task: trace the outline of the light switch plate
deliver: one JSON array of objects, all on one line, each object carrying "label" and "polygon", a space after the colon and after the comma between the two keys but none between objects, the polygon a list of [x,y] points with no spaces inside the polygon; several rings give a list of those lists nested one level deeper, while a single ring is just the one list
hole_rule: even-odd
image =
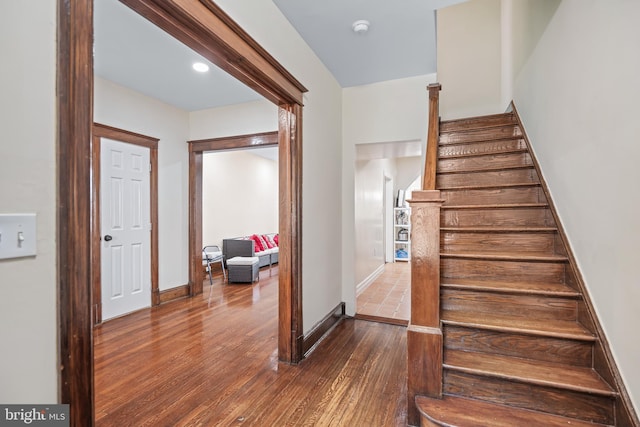
[{"label": "light switch plate", "polygon": [[0,214],[0,259],[18,258],[32,256],[36,256],[36,241],[37,237],[36,230],[36,213],[31,214]]}]

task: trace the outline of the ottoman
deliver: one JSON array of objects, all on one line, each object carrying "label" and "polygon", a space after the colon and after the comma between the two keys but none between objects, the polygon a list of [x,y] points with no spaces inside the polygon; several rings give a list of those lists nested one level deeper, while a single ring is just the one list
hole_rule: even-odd
[{"label": "ottoman", "polygon": [[234,257],[228,260],[227,259],[228,282],[231,283],[251,283],[258,280],[259,264],[259,257]]}]

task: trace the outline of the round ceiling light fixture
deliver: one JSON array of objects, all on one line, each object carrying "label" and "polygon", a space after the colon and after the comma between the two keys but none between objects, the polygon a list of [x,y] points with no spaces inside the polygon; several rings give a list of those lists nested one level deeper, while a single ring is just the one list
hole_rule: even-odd
[{"label": "round ceiling light fixture", "polygon": [[355,33],[358,34],[363,34],[367,32],[369,28],[370,24],[370,22],[366,20],[357,20],[352,24],[352,28]]},{"label": "round ceiling light fixture", "polygon": [[201,62],[197,62],[192,65],[192,66],[195,71],[203,73],[209,71],[209,66],[206,64]]}]

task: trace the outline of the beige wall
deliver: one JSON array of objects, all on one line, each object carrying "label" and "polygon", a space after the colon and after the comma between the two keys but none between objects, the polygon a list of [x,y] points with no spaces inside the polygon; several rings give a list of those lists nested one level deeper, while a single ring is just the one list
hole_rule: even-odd
[{"label": "beige wall", "polygon": [[189,122],[190,140],[195,140],[258,133],[278,131],[278,107],[271,102],[264,99],[263,100],[197,111],[189,113]]},{"label": "beige wall", "polygon": [[638,108],[640,64],[637,45],[640,38],[640,3],[634,0],[607,2],[592,0],[563,0],[516,77],[514,88],[516,106],[520,113],[576,256],[588,288],[637,410],[640,406],[640,342],[635,328],[640,324],[640,283],[638,271],[638,255],[640,251],[640,200],[637,187],[640,180],[640,168],[636,165],[640,156]]},{"label": "beige wall", "polygon": [[57,398],[56,213],[56,115],[55,111],[56,65],[56,2],[14,1],[1,1],[0,6],[0,56],[2,60],[0,86],[0,127],[2,134],[0,145],[0,213],[37,213],[37,253],[35,257],[0,261],[0,403],[55,403]]},{"label": "beige wall", "polygon": [[278,162],[252,154],[250,149],[241,151],[232,151],[205,153],[203,157],[203,245],[216,244],[222,248],[222,239],[256,234],[278,233]]},{"label": "beige wall", "polygon": [[365,160],[357,161],[355,166],[355,200],[354,205],[355,217],[354,221],[355,227],[355,286],[359,285],[373,274],[385,263],[384,254],[384,181],[385,175],[393,178],[396,174],[396,168],[394,159],[378,159],[374,160]]},{"label": "beige wall", "polygon": [[159,249],[159,289],[164,290],[188,284],[188,147],[186,142],[189,137],[189,113],[96,76],[94,91],[94,121],[100,123],[160,139],[158,146],[158,169]]},{"label": "beige wall", "polygon": [[467,2],[437,10],[437,72],[438,80],[442,85],[440,108],[441,118],[447,119],[487,114],[493,114],[504,110],[501,99],[501,0],[472,0]]}]

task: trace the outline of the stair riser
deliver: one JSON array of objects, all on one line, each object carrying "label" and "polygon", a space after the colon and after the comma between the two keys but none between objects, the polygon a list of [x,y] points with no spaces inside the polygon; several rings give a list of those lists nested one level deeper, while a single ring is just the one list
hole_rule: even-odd
[{"label": "stair riser", "polygon": [[527,149],[525,141],[522,139],[506,139],[508,140],[474,142],[461,144],[453,144],[441,145],[438,150],[438,157],[442,158],[494,154],[506,152],[523,151]]},{"label": "stair riser", "polygon": [[528,168],[524,169],[518,169],[497,171],[485,172],[476,172],[453,174],[438,174],[436,178],[436,185],[438,189],[444,189],[452,187],[475,185],[495,185],[515,183],[540,183],[538,176],[533,168]]},{"label": "stair riser", "polygon": [[546,201],[541,187],[537,186],[531,187],[504,188],[492,189],[468,190],[442,190],[441,195],[446,204],[455,205],[484,205],[499,204],[522,203],[541,203]]},{"label": "stair riser", "polygon": [[584,367],[590,367],[592,362],[592,343],[588,342],[546,337],[517,334],[508,332],[491,331],[450,325],[444,325],[443,330],[445,348],[451,349],[503,355],[552,362]]},{"label": "stair riser", "polygon": [[465,278],[483,280],[502,280],[523,281],[530,282],[535,281],[555,283],[560,283],[564,280],[565,267],[565,263],[533,262],[509,261],[475,260],[471,259],[455,259],[442,257],[441,260],[441,276],[449,278]]},{"label": "stair riser", "polygon": [[577,301],[569,299],[555,297],[520,295],[512,295],[488,292],[465,291],[453,289],[441,289],[441,309],[480,313],[490,313],[498,315],[506,315],[515,317],[575,321],[577,316]]},{"label": "stair riser", "polygon": [[442,209],[441,220],[441,226],[446,227],[498,226],[549,226],[554,224],[550,210],[547,208],[512,208],[482,209],[479,208],[475,209]]},{"label": "stair riser", "polygon": [[499,378],[480,376],[444,369],[444,392],[450,394],[469,397],[496,403],[545,412],[605,424],[614,424],[614,402],[613,398],[531,384],[527,384]]},{"label": "stair riser", "polygon": [[484,117],[463,119],[441,122],[440,127],[440,132],[443,133],[455,131],[466,131],[474,129],[482,129],[492,127],[510,125],[514,125],[517,123],[513,115],[514,114],[503,114],[499,115],[489,116]]},{"label": "stair riser", "polygon": [[484,141],[509,138],[522,136],[522,133],[517,125],[508,125],[505,126],[471,130],[459,132],[441,133],[439,141],[440,144],[463,143],[467,142]]},{"label": "stair riser", "polygon": [[462,158],[442,159],[438,159],[437,173],[448,172],[463,172],[487,170],[513,168],[533,165],[531,158],[528,153],[509,153],[507,154],[498,154],[483,156]]},{"label": "stair riser", "polygon": [[508,252],[515,251],[519,252],[540,253],[554,253],[555,243],[555,232],[525,232],[503,233],[497,232],[493,233],[477,232],[461,232],[441,231],[441,252],[462,252],[485,253]]}]

